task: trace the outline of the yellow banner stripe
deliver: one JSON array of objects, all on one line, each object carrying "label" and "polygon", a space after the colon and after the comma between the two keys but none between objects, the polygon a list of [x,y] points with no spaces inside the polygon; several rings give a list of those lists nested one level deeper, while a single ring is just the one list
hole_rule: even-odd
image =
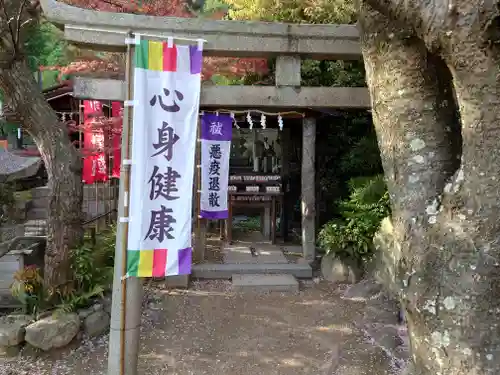
[{"label": "yellow banner stripe", "polygon": [[163,71],[163,43],[155,41],[149,41],[148,58],[148,69],[156,71]]},{"label": "yellow banner stripe", "polygon": [[140,253],[140,258],[137,277],[152,277],[153,270],[154,250],[141,250]]}]

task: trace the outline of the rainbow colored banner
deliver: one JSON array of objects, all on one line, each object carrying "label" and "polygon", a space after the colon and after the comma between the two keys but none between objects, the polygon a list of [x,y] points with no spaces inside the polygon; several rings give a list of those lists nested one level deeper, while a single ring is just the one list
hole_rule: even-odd
[{"label": "rainbow colored banner", "polygon": [[129,250],[127,256],[127,267],[129,276],[144,277],[163,277],[169,264],[169,275],[175,274],[177,275],[190,274],[191,270],[191,248],[174,251],[169,251],[166,249],[144,250],[138,251]]},{"label": "rainbow colored banner", "polygon": [[202,69],[202,51],[198,49],[198,46],[178,46],[174,44],[170,48],[167,42],[162,42],[147,40],[142,40],[139,46],[136,47],[135,62],[136,68],[152,71],[175,72],[188,71],[192,74],[200,74]]},{"label": "rainbow colored banner", "polygon": [[191,270],[192,252],[192,199],[197,127],[201,86],[202,50],[200,46],[176,45],[172,43],[142,40],[135,50],[133,126],[132,137],[132,160],[129,202],[129,223],[127,255],[127,276],[140,277],[158,277],[189,274]]}]

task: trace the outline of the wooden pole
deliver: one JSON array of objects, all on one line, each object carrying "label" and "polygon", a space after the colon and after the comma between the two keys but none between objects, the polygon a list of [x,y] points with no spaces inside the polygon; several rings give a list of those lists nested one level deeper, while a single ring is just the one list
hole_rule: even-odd
[{"label": "wooden pole", "polygon": [[196,168],[195,173],[196,201],[196,220],[195,243],[195,248],[194,257],[196,261],[200,262],[204,261],[205,255],[205,238],[206,234],[204,228],[205,224],[205,220],[200,218],[201,208],[201,119],[199,119],[197,129],[197,141],[195,159]]},{"label": "wooden pole", "polygon": [[[108,368],[107,375],[137,375],[141,317],[142,305],[143,279],[135,277],[126,278],[127,266],[128,231],[129,207],[130,163],[128,163],[133,156],[130,148],[132,136],[132,121],[133,107],[125,106],[121,146],[122,150],[121,158],[122,164],[120,175],[118,210],[118,220],[115,253],[115,262],[113,282],[113,292],[109,341]],[[127,46],[126,63],[126,77],[127,87],[125,100],[133,100],[133,57],[136,45]]]},{"label": "wooden pole", "polygon": [[[126,320],[127,288],[126,278],[122,277],[121,288],[120,331],[120,375],[125,375],[125,346],[126,340],[125,336]],[[130,143],[133,118],[133,107],[128,107],[128,114],[123,123],[123,133],[127,132],[126,141],[122,141],[122,163],[126,160],[130,160],[131,155],[130,148]],[[122,168],[124,169],[123,176],[124,191],[123,212],[123,218],[129,218],[129,203],[130,181],[130,165],[125,166],[123,163]],[[127,274],[127,256],[128,238],[129,224],[126,220],[123,224],[121,243],[122,259],[121,267],[123,276]],[[135,47],[129,44],[127,47],[127,68],[128,72],[127,91],[127,100],[133,99],[133,89],[132,85],[133,69],[132,59]]]},{"label": "wooden pole", "polygon": [[229,200],[228,207],[228,218],[226,221],[226,241],[228,245],[231,245],[232,241],[232,209],[232,202],[231,195],[228,191],[228,202]]}]

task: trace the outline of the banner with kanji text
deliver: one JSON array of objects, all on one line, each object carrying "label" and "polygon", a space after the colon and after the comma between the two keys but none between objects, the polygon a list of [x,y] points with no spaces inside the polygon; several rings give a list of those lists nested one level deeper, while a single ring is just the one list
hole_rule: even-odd
[{"label": "banner with kanji text", "polygon": [[200,217],[208,219],[228,219],[228,194],[229,162],[231,146],[232,130],[233,118],[229,115],[205,114],[201,118],[201,185],[200,208]]},{"label": "banner with kanji text", "polygon": [[112,149],[113,160],[112,173],[112,177],[116,178],[120,178],[121,162],[121,139],[123,124],[123,102],[112,102],[112,118],[113,118],[111,131],[112,131],[111,143]]},{"label": "banner with kanji text", "polygon": [[197,126],[200,96],[202,57],[202,50],[196,45],[179,45],[142,39],[135,52],[132,147],[129,226],[127,260],[127,276],[144,277],[159,277],[191,273],[192,247],[191,241],[192,221],[192,199]]},{"label": "banner with kanji text", "polygon": [[84,156],[83,165],[82,179],[85,184],[92,184],[96,182],[108,180],[108,176],[107,163],[105,151],[105,130],[102,122],[104,115],[101,101],[91,100],[85,100],[83,110],[84,120],[83,143],[83,149],[82,151]]}]

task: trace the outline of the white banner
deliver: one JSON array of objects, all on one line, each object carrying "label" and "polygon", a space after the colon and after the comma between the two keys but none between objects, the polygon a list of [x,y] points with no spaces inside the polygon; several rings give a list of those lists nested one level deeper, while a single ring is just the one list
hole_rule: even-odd
[{"label": "white banner", "polygon": [[229,163],[231,144],[233,119],[228,115],[208,114],[204,114],[201,119],[201,156],[202,188],[200,200],[200,217],[215,220],[228,218],[228,195]]},{"label": "white banner", "polygon": [[136,49],[134,87],[133,128],[131,157],[132,161],[130,195],[130,220],[128,236],[128,250],[127,259],[129,276],[148,277],[157,277],[190,273],[191,266],[192,193],[200,92],[201,51],[197,50],[197,46],[184,46],[176,45],[169,47],[165,42],[143,41]]}]

